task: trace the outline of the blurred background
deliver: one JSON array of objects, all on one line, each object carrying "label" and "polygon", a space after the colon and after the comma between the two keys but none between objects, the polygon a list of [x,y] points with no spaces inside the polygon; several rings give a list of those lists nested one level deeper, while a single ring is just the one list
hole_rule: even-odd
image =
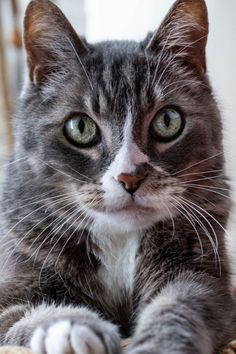
[{"label": "blurred background", "polygon": [[[209,12],[210,32],[207,50],[208,70],[222,114],[224,125],[225,146],[228,174],[231,180],[235,201],[236,201],[236,80],[236,23],[235,19],[236,9],[236,0],[206,0]],[[86,36],[88,41],[93,42],[106,39],[143,39],[148,31],[153,30],[157,27],[174,1],[169,0],[54,0],[67,16],[77,32]],[[22,25],[25,8],[29,2],[28,0],[0,0],[0,167],[9,152],[12,143],[11,124],[11,117],[19,94],[23,84],[26,73],[25,57],[21,42],[22,34]],[[230,253],[236,257],[236,219],[234,210],[229,227],[229,238],[228,238]]]}]

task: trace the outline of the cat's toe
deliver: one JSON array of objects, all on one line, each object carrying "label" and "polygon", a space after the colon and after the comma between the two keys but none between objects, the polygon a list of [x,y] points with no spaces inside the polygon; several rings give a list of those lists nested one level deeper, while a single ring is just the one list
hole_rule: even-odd
[{"label": "cat's toe", "polygon": [[30,343],[30,347],[35,354],[101,354],[106,354],[107,351],[111,353],[119,353],[119,345],[117,341],[118,337],[113,333],[104,333],[100,337],[99,332],[97,332],[87,325],[69,322],[69,320],[62,320],[53,324],[46,329],[39,327],[34,333]]},{"label": "cat's toe", "polygon": [[72,352],[70,341],[71,330],[71,326],[70,321],[64,321],[60,321],[52,325],[46,329],[41,327],[37,328],[32,337],[30,344],[31,348],[35,354],[63,354]]},{"label": "cat's toe", "polygon": [[71,346],[74,352],[78,354],[106,354],[106,350],[105,346],[100,338],[88,327],[81,325],[75,325],[72,330],[70,338],[71,342]]}]

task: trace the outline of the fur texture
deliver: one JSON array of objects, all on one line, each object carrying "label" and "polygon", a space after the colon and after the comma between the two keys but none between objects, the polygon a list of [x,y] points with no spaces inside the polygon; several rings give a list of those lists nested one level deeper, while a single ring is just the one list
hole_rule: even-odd
[{"label": "fur texture", "polygon": [[[234,302],[230,293],[229,270],[224,238],[231,205],[230,193],[224,169],[221,119],[206,72],[205,51],[208,30],[207,11],[203,0],[178,0],[158,30],[139,43],[128,41],[109,41],[92,45],[79,38],[58,8],[48,0],[33,0],[27,10],[25,20],[25,39],[29,68],[29,80],[14,117],[15,147],[5,171],[6,176],[2,188],[1,205],[0,314],[0,343],[31,346],[36,354],[64,354],[70,350],[76,353],[118,353],[120,349],[118,330],[121,336],[134,335],[127,353],[216,354],[228,341],[232,334],[229,329],[234,315]],[[97,143],[88,147],[75,146],[65,135],[65,121],[81,113],[91,118],[100,131]],[[165,108],[176,110],[182,118],[182,129],[176,138],[168,142],[157,138],[153,131],[153,119]],[[120,178],[142,178],[130,193]]]}]

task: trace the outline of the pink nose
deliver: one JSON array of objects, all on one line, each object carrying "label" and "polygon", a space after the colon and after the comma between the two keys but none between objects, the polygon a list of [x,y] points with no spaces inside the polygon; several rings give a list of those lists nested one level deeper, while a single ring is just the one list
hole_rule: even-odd
[{"label": "pink nose", "polygon": [[122,184],[124,188],[128,193],[133,194],[139,187],[141,183],[146,177],[146,175],[144,174],[135,174],[121,173],[117,178],[118,181]]}]

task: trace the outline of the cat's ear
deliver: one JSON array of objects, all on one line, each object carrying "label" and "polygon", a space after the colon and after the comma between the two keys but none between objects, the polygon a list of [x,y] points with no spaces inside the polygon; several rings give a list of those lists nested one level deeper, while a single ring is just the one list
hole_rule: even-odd
[{"label": "cat's ear", "polygon": [[83,55],[87,53],[88,49],[76,33],[69,22],[57,6],[48,0],[32,0],[27,8],[24,21],[24,41],[26,50],[30,76],[31,81],[38,83],[44,81],[48,74],[56,71],[70,58],[75,58],[76,55]]},{"label": "cat's ear", "polygon": [[147,50],[164,54],[170,54],[172,58],[188,60],[190,64],[196,67],[202,76],[206,70],[206,64],[205,51],[208,33],[208,18],[207,9],[204,0],[177,0],[174,4],[170,11],[157,31],[153,35],[146,47]]}]

